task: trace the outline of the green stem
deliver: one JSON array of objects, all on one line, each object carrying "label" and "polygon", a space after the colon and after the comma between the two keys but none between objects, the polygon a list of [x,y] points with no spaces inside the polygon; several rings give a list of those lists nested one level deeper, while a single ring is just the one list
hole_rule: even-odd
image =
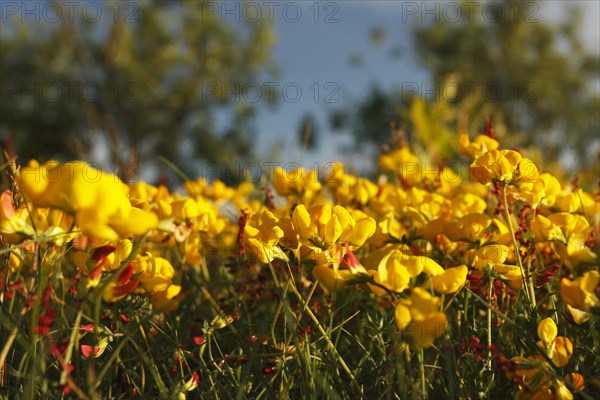
[{"label": "green stem", "polygon": [[488,302],[489,306],[487,316],[487,337],[488,357],[488,361],[485,366],[491,371],[491,357],[492,333],[491,329],[492,323],[492,304],[493,282],[494,278],[490,277],[488,287]]},{"label": "green stem", "polygon": [[489,311],[490,310],[502,318],[507,322],[517,329],[519,328],[519,325],[505,314],[497,310],[493,309],[489,307],[489,303],[487,302],[477,294],[471,290],[469,288],[469,294],[471,295],[478,301],[482,304],[488,307]]},{"label": "green stem", "polygon": [[425,378],[424,357],[424,353],[422,349],[421,349],[418,355],[418,357],[420,365],[420,371],[421,391],[424,399],[425,397],[426,399],[426,383]]},{"label": "green stem", "polygon": [[71,334],[69,342],[67,349],[65,353],[63,369],[61,374],[60,381],[60,385],[65,385],[69,374],[68,365],[70,364],[72,356],[74,345],[78,338],[80,323],[83,312],[81,308],[77,314],[76,318]]},{"label": "green stem", "polygon": [[536,305],[535,294],[533,290],[533,286],[528,284],[526,277],[525,271],[523,266],[520,254],[519,246],[516,240],[515,233],[512,224],[512,220],[510,216],[508,205],[507,194],[507,187],[503,185],[502,191],[504,206],[504,211],[505,217],[507,222],[513,245],[516,259],[518,264],[526,293],[531,305],[535,309]]},{"label": "green stem", "polygon": [[[362,388],[358,383],[354,375],[339,353],[327,334],[322,325],[310,308],[302,296],[298,291],[292,276],[290,276],[290,286],[293,292],[302,305],[304,310],[315,325],[326,342],[327,345],[332,352],[337,357],[338,361],[351,380],[353,384],[362,395]],[[281,286],[279,285],[279,281],[271,264],[269,263],[272,275],[277,285],[281,291]]]},{"label": "green stem", "polygon": [[39,243],[35,243],[33,257],[32,272],[36,278],[31,280],[30,285],[30,291],[35,290],[36,295],[34,304],[31,310],[30,323],[30,348],[31,354],[29,354],[31,361],[27,377],[27,383],[25,387],[24,396],[25,399],[33,399],[35,395],[36,386],[38,374],[38,361],[42,366],[45,360],[43,356],[37,356],[41,352],[38,348],[38,334],[36,330],[36,326],[38,322],[41,311],[41,299],[45,288],[43,271],[39,264]]}]

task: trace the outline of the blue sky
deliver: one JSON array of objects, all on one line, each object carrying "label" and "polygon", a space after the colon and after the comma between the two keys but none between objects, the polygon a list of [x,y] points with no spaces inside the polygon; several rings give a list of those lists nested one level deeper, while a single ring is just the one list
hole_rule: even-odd
[{"label": "blue sky", "polygon": [[[282,144],[281,153],[282,159],[310,165],[338,160],[348,161],[357,156],[340,152],[340,144],[349,144],[350,138],[343,135],[332,135],[326,115],[332,110],[338,109],[352,101],[359,101],[362,95],[367,94],[371,86],[376,84],[384,88],[399,86],[404,82],[426,82],[429,74],[417,63],[412,53],[408,23],[402,23],[402,5],[398,2],[378,2],[350,1],[345,2],[321,2],[318,17],[313,2],[302,2],[303,17],[296,22],[281,15],[274,21],[278,39],[273,56],[282,71],[280,79],[282,90],[285,85],[300,87],[303,91],[299,101],[293,102],[294,98],[290,94],[288,102],[285,97],[273,111],[266,110],[258,116],[259,136],[257,151],[269,153],[269,144],[273,139]],[[299,119],[308,112],[315,116],[320,135],[320,145],[318,150],[306,153],[297,145]],[[370,30],[379,25],[386,28],[388,39],[379,48],[370,44]],[[361,63],[356,66],[351,65],[350,60],[353,54],[361,54]],[[401,56],[396,58],[389,57],[390,50],[396,47],[400,48]]]},{"label": "blue sky", "polygon": [[[261,157],[274,157],[271,151],[273,140],[280,144],[278,159],[270,160],[299,162],[307,166],[337,160],[358,162],[363,155],[342,153],[340,144],[349,143],[350,137],[332,134],[326,117],[329,110],[341,107],[350,99],[358,101],[374,83],[383,88],[398,87],[407,82],[428,83],[428,73],[417,61],[411,46],[410,33],[412,25],[419,22],[419,18],[411,14],[415,5],[419,8],[428,7],[432,12],[429,18],[437,16],[452,18],[454,2],[392,1],[352,1],[322,2],[307,1],[296,2],[285,11],[280,6],[285,3],[274,2],[272,14],[277,34],[277,43],[272,56],[281,69],[281,75],[277,80],[282,90],[287,86],[290,102],[283,99],[274,110],[263,109],[258,116],[258,136],[256,149]],[[560,21],[566,14],[566,7],[571,4],[582,6],[585,11],[581,34],[588,46],[599,52],[600,1],[549,1],[541,4],[540,9],[526,8],[522,10],[524,16],[552,22]],[[320,145],[318,150],[306,153],[297,145],[297,135],[299,120],[308,111],[316,117],[320,133]],[[374,47],[370,42],[369,35],[372,28],[378,25],[387,30],[387,40],[379,47]],[[361,53],[363,63],[353,67],[349,61],[353,53]],[[400,47],[400,58],[388,57],[392,47]],[[296,95],[299,86],[303,94],[294,102]],[[336,105],[325,100],[340,100]],[[297,9],[301,9],[302,15],[298,16]],[[490,16],[495,11],[490,7]],[[315,98],[317,88],[320,94]]]}]

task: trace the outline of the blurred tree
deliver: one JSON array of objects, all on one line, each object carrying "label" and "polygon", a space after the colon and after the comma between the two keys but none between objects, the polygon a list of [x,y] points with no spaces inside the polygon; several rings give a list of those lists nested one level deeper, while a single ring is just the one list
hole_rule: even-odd
[{"label": "blurred tree", "polygon": [[317,148],[319,140],[319,130],[316,124],[314,116],[311,114],[307,113],[304,114],[299,123],[298,132],[298,144],[302,147],[308,150],[313,150]]},{"label": "blurred tree", "polygon": [[401,120],[401,112],[409,106],[409,103],[403,98],[402,94],[395,90],[385,91],[375,84],[365,96],[364,100],[355,104],[330,112],[329,119],[330,124],[334,130],[339,130],[347,128],[351,128],[357,147],[360,147],[372,143],[379,145],[389,142],[390,136],[390,124]]},{"label": "blurred tree", "polygon": [[[502,0],[493,3],[493,8],[481,2],[461,1],[458,15],[443,12],[443,6],[436,15],[424,13],[420,19],[426,23],[415,24],[413,31],[414,47],[419,58],[431,73],[432,81],[403,86],[404,93],[394,89],[384,93],[376,88],[354,109],[339,112],[331,117],[333,126],[340,126],[340,122],[353,120],[352,115],[360,115],[358,124],[346,124],[352,129],[358,145],[363,145],[366,140],[380,145],[383,139],[389,140],[389,122],[395,120],[410,126],[412,130],[419,131],[413,111],[405,100],[420,96],[430,103],[448,103],[454,107],[456,118],[444,119],[446,124],[456,130],[481,131],[487,116],[491,116],[498,135],[508,132],[518,139],[510,145],[527,145],[534,142],[543,149],[545,156],[557,157],[566,148],[576,149],[579,155],[589,155],[590,140],[598,139],[600,100],[597,89],[600,65],[598,56],[585,47],[578,29],[581,25],[581,9],[571,8],[564,21],[559,26],[541,20],[541,9],[545,4],[532,1]],[[424,140],[436,140],[429,134]],[[418,137],[424,132],[416,132]]]},{"label": "blurred tree", "polygon": [[224,3],[204,1],[149,2],[145,1],[103,2],[41,2],[15,3],[24,9],[8,10],[2,17],[0,72],[2,87],[0,132],[15,142],[16,151],[22,161],[32,158],[47,159],[89,158],[98,137],[104,137],[110,146],[111,163],[122,166],[134,151],[141,162],[156,154],[164,156],[189,173],[197,162],[225,163],[251,156],[254,107],[258,101],[276,101],[276,93],[256,83],[257,78],[271,73],[270,49],[274,41],[274,31],[268,23],[237,5],[237,12],[222,12]]},{"label": "blurred tree", "polygon": [[[489,115],[496,115],[495,122],[504,124],[507,131],[525,133],[524,142],[537,139],[537,144],[547,148],[556,144],[557,140],[578,148],[581,155],[586,151],[591,139],[598,138],[600,97],[593,88],[600,75],[599,55],[590,53],[581,41],[581,9],[571,7],[564,22],[558,25],[542,22],[540,9],[545,4],[531,1],[504,0],[496,3],[496,9],[492,11],[481,3],[461,2],[461,19],[457,22],[446,20],[441,23],[418,27],[414,31],[415,47],[419,56],[432,73],[434,82],[447,84],[435,88],[438,98],[445,95],[450,84],[457,89],[452,99],[477,127]],[[560,134],[552,142],[547,135],[553,131]]]}]

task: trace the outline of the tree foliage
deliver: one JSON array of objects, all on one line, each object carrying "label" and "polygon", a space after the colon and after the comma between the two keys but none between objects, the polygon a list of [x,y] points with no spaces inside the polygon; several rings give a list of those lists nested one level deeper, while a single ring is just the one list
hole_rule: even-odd
[{"label": "tree foliage", "polygon": [[[432,73],[434,82],[439,83],[438,93],[443,97],[444,84],[457,86],[455,101],[475,124],[480,124],[486,115],[495,114],[508,131],[527,133],[537,137],[540,145],[548,146],[547,134],[553,130],[560,132],[558,139],[568,141],[570,145],[580,145],[579,150],[584,151],[590,139],[597,137],[599,96],[593,89],[599,70],[598,54],[591,53],[581,40],[581,9],[572,8],[562,24],[553,25],[542,20],[539,15],[544,3],[504,0],[497,3],[499,10],[492,15],[483,11],[480,3],[462,3],[462,19],[457,22],[443,21],[438,24],[417,27],[414,31],[415,47],[420,58]],[[467,7],[474,7],[471,16]]]},{"label": "tree foliage", "polygon": [[[415,113],[415,107],[410,104],[413,98],[421,97],[430,103],[429,108],[454,106],[456,119],[439,121],[454,130],[481,132],[487,117],[491,116],[497,134],[511,133],[511,145],[527,145],[535,142],[546,155],[558,156],[567,147],[589,157],[589,143],[596,138],[600,128],[599,119],[600,99],[597,88],[600,65],[598,56],[585,46],[579,28],[581,24],[581,10],[573,8],[560,25],[541,20],[541,10],[545,3],[504,0],[494,3],[494,13],[484,10],[485,3],[461,2],[460,18],[435,18],[424,14],[421,22],[413,26],[413,44],[418,57],[431,74],[431,81],[385,90],[375,88],[354,109],[342,111],[331,117],[333,127],[347,127],[351,129],[359,146],[369,142],[379,144],[390,137],[390,121],[409,127],[408,131],[420,137],[425,146],[435,139],[430,132],[423,137],[423,114]],[[439,127],[441,136],[445,135]]]},{"label": "tree foliage", "polygon": [[2,28],[0,68],[3,90],[0,112],[3,116],[0,128],[3,136],[12,138],[20,158],[88,158],[97,137],[104,136],[111,149],[112,162],[119,165],[135,150],[140,161],[158,153],[190,171],[194,168],[182,158],[214,162],[229,162],[251,154],[253,105],[244,94],[248,84],[271,70],[270,49],[275,39],[272,27],[266,23],[244,21],[244,14],[238,24],[231,15],[228,20],[217,11],[221,5],[205,1],[181,2],[141,2],[100,3],[100,17],[95,18],[64,2],[53,2],[52,10],[58,10],[62,18],[56,18],[56,11],[48,18],[23,18],[22,12],[8,16]]}]

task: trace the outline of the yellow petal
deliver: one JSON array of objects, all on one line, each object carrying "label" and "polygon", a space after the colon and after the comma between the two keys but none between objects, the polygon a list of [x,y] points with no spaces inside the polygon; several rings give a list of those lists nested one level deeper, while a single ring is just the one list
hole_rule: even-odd
[{"label": "yellow petal", "polygon": [[334,269],[324,266],[318,265],[313,268],[312,273],[315,278],[328,292],[335,292],[340,290],[346,287],[348,283],[353,277],[351,271],[347,270],[341,270],[335,271]]},{"label": "yellow petal", "polygon": [[557,335],[558,331],[556,323],[550,318],[546,318],[540,322],[537,328],[538,337],[539,337],[547,348],[552,344]]},{"label": "yellow petal", "polygon": [[406,329],[411,321],[411,316],[410,309],[405,305],[401,303],[397,303],[395,310],[395,322],[397,327],[399,331]]},{"label": "yellow petal", "polygon": [[448,293],[454,293],[465,283],[468,271],[467,265],[463,265],[454,268],[450,268],[443,272],[442,274],[434,276],[431,278],[434,289],[439,293],[447,294]]},{"label": "yellow petal", "polygon": [[560,240],[565,240],[564,236],[559,226],[554,224],[547,218],[542,215],[535,216],[535,220],[531,221],[531,230],[535,237],[537,241]]},{"label": "yellow petal", "polygon": [[336,243],[343,231],[338,216],[334,214],[331,218],[326,224],[324,230],[324,239],[326,243],[331,244]]},{"label": "yellow petal", "polygon": [[169,312],[173,311],[178,308],[179,302],[175,298],[181,291],[181,286],[177,285],[170,285],[166,290],[159,292],[153,294],[151,298],[151,302],[153,306],[157,309],[162,312]]},{"label": "yellow petal", "polygon": [[306,208],[303,204],[299,204],[294,210],[292,216],[292,220],[294,227],[301,238],[307,240],[311,239],[313,236],[313,229],[311,229],[311,217]]},{"label": "yellow petal", "polygon": [[140,236],[152,229],[156,228],[158,221],[158,217],[153,212],[145,211],[135,207],[132,207],[128,215],[124,218],[114,217],[110,219],[109,223],[120,235],[125,237],[130,236]]},{"label": "yellow petal", "polygon": [[483,247],[478,250],[475,255],[474,266],[479,269],[483,269],[489,264],[501,264],[505,262],[509,252],[509,248],[504,245],[493,244],[495,245],[488,245]]},{"label": "yellow petal", "polygon": [[570,339],[560,336],[555,339],[553,343],[554,347],[554,351],[552,353],[552,361],[557,367],[561,368],[567,365],[573,352],[573,345]]},{"label": "yellow petal", "polygon": [[406,332],[410,334],[411,340],[411,344],[415,351],[430,347],[433,343],[444,331],[447,325],[447,316],[442,312],[436,312],[428,315],[424,320],[418,321],[413,320]]},{"label": "yellow petal", "polygon": [[428,291],[419,287],[414,288],[410,297],[411,303],[412,305],[411,310],[411,314],[414,320],[424,320],[428,315],[439,311],[440,298],[432,296]]},{"label": "yellow petal", "polygon": [[347,242],[353,247],[356,248],[362,246],[368,238],[369,238],[375,233],[376,227],[376,223],[374,219],[370,217],[367,217],[356,222],[355,226],[349,231],[343,233],[340,238],[340,242],[344,243]]}]

